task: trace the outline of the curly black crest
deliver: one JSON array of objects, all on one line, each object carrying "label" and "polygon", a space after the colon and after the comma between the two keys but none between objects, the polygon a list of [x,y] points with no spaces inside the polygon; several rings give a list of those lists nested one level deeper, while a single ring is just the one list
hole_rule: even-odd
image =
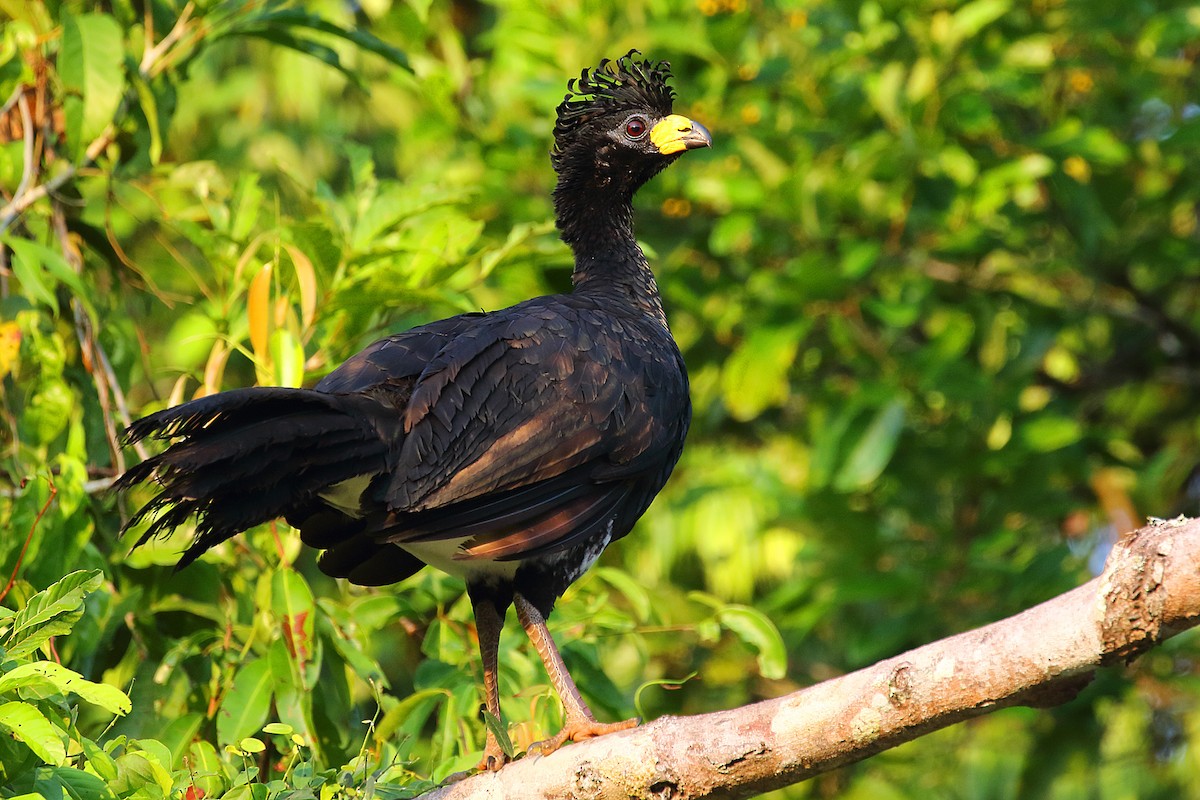
[{"label": "curly black crest", "polygon": [[671,114],[675,92],[667,83],[671,77],[670,62],[655,62],[645,59],[638,50],[631,50],[617,60],[603,59],[595,69],[583,69],[579,78],[570,80],[566,97],[557,109],[557,119],[554,131],[554,155],[559,154],[563,142],[570,138],[573,132],[594,118],[614,110],[648,108],[663,116]]}]

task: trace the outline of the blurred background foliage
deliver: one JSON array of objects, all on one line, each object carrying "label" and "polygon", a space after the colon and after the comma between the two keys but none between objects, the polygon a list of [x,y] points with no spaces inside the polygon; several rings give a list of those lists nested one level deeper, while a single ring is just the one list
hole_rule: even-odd
[{"label": "blurred background foliage", "polygon": [[[122,451],[115,437],[128,418],[222,387],[311,383],[374,337],[434,318],[568,288],[571,263],[552,226],[549,134],[568,76],[633,47],[674,64],[679,109],[713,130],[715,149],[688,157],[641,193],[638,221],[692,376],[696,421],[676,476],[636,530],[565,597],[551,623],[589,700],[604,718],[702,712],[779,694],[1013,613],[1085,581],[1100,568],[1111,540],[1149,515],[1200,514],[1200,71],[1200,6],[1183,1],[1100,6],[1075,0],[474,2],[176,2],[0,0],[0,296],[0,444],[0,581],[0,795],[111,797],[400,796],[475,762],[483,738],[472,622],[458,582],[430,572],[391,590],[359,590],[322,577],[282,523],[245,535],[178,575],[169,569],[188,532],[130,554],[117,532],[127,512],[104,489],[141,451]],[[1075,701],[1051,710],[1012,709],[946,730],[772,796],[778,798],[1200,798],[1200,644],[1184,635],[1123,670],[1105,670]],[[553,732],[558,711],[535,656],[511,629],[502,650],[504,704],[518,747]]]}]

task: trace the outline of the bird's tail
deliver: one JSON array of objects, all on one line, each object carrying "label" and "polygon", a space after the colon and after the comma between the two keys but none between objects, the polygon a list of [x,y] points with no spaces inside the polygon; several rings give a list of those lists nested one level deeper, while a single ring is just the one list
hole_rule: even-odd
[{"label": "bird's tail", "polygon": [[385,469],[389,436],[378,427],[388,418],[370,398],[297,389],[259,387],[222,392],[155,413],[132,424],[124,434],[129,444],[146,438],[178,439],[163,452],[126,471],[114,485],[120,491],[152,478],[159,485],[159,493],[137,512],[125,527],[147,518],[153,519],[135,546],[182,524],[190,516],[196,517],[196,538],[183,554],[178,566],[185,566],[208,549],[242,531],[310,504],[322,490],[354,477],[379,473]]}]

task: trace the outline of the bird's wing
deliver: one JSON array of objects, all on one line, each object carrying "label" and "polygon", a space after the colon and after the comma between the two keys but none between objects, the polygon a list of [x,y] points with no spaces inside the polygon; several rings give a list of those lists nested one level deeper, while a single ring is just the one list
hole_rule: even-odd
[{"label": "bird's wing", "polygon": [[412,386],[430,361],[459,334],[480,323],[487,315],[482,313],[468,313],[428,323],[374,342],[347,360],[314,387],[318,391],[334,394],[369,394],[395,408],[404,408]]},{"label": "bird's wing", "polygon": [[[392,511],[427,516],[432,509],[458,510],[494,506],[477,522],[493,533],[513,527],[490,518],[514,514],[525,525],[559,514],[564,523],[592,518],[619,501],[622,490],[613,484],[666,458],[661,451],[681,410],[656,406],[686,405],[686,386],[677,363],[663,363],[641,328],[589,309],[536,301],[518,306],[458,335],[428,365],[413,388],[404,420],[405,440],[384,499]],[[555,480],[570,473],[570,481]]]}]

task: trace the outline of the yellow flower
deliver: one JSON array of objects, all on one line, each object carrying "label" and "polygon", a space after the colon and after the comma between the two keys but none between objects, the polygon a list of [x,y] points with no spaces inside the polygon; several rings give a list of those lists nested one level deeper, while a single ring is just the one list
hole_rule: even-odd
[{"label": "yellow flower", "polygon": [[1068,72],[1067,79],[1069,87],[1075,92],[1081,94],[1085,94],[1090,92],[1094,86],[1094,81],[1091,75],[1087,70],[1081,69],[1073,69]]},{"label": "yellow flower", "polygon": [[668,198],[663,201],[661,209],[664,216],[671,218],[683,218],[689,216],[692,210],[690,201],[682,198]]},{"label": "yellow flower", "polygon": [[0,378],[7,376],[12,370],[18,359],[22,335],[18,323],[10,321],[0,324]]},{"label": "yellow flower", "polygon": [[1078,182],[1082,184],[1089,183],[1091,176],[1091,168],[1087,161],[1080,156],[1074,155],[1064,160],[1062,167],[1063,171]]}]

